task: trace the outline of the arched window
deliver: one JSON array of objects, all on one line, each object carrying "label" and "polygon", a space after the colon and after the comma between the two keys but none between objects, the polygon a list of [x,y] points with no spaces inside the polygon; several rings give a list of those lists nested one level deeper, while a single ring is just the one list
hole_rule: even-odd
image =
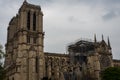
[{"label": "arched window", "polygon": [[33,43],[36,44],[36,37],[33,37]]},{"label": "arched window", "polygon": [[36,57],[36,62],[35,69],[37,74],[38,72],[38,67],[39,63],[38,62],[39,60],[37,56]]},{"label": "arched window", "polygon": [[28,11],[27,16],[27,29],[30,30],[30,11]]},{"label": "arched window", "polygon": [[30,36],[27,36],[27,43],[30,43]]},{"label": "arched window", "polygon": [[11,79],[14,80],[14,77]]},{"label": "arched window", "polygon": [[33,31],[37,30],[36,29],[36,13],[34,11],[33,18]]}]

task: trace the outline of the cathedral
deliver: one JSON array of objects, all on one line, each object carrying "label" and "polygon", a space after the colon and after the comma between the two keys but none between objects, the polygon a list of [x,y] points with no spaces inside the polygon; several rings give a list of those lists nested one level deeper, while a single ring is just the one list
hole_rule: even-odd
[{"label": "cathedral", "polygon": [[7,42],[5,46],[6,48],[6,53],[4,67],[6,74],[5,80],[101,80],[100,77],[101,71],[109,67],[118,66],[120,66],[120,61],[118,60],[113,60],[112,55],[112,51],[109,39],[109,37],[107,42],[106,43],[102,35],[102,41],[97,41],[96,36],[97,35],[94,35],[94,39],[93,41],[89,40],[80,40],[74,43],[69,45],[67,49],[68,50],[68,54],[56,53],[44,52],[44,41],[43,22],[43,13],[40,6],[32,4],[29,3],[25,0],[19,10],[17,14],[13,17],[9,23],[7,34]]}]

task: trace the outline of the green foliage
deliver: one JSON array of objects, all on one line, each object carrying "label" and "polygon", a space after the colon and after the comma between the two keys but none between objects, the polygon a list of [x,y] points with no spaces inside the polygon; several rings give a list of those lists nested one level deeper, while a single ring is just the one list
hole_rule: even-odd
[{"label": "green foliage", "polygon": [[2,65],[4,56],[4,53],[2,49],[3,49],[2,45],[0,43],[0,80],[3,80],[5,76],[5,74],[4,69]]},{"label": "green foliage", "polygon": [[1,65],[0,68],[0,80],[3,80],[5,78],[5,74],[4,69]]},{"label": "green foliage", "polygon": [[0,46],[0,59],[2,59],[4,54],[3,49],[2,51],[3,48],[1,44]]},{"label": "green foliage", "polygon": [[101,77],[102,79],[100,80],[120,80],[120,67],[110,67],[106,69],[101,73]]},{"label": "green foliage", "polygon": [[2,66],[4,55],[3,48],[1,44],[0,45],[0,66]]}]

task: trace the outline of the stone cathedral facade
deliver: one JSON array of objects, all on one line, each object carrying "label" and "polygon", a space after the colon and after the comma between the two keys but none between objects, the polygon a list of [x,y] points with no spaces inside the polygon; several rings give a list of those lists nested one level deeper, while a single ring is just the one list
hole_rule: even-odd
[{"label": "stone cathedral facade", "polygon": [[40,6],[34,5],[29,3],[25,0],[19,10],[17,15],[13,17],[9,23],[7,36],[6,51],[5,62],[4,67],[5,65],[6,76],[5,80],[100,80],[100,75],[101,71],[108,67],[112,67],[113,65],[120,66],[120,61],[116,60],[113,61],[112,56],[112,54],[109,38],[107,44],[104,40],[102,36],[102,41],[98,41],[96,40],[96,36],[94,37],[94,41],[84,40],[80,40],[77,42],[68,46],[68,50],[69,54],[55,53],[44,52],[44,41],[43,22],[43,13]]}]

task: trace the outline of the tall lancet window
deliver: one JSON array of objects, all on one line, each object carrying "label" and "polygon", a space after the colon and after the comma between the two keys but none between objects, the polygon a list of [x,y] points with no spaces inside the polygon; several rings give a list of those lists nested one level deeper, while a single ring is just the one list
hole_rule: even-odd
[{"label": "tall lancet window", "polygon": [[36,55],[36,60],[35,65],[36,63],[35,68],[36,73],[38,73],[38,67],[39,63],[38,62],[39,60],[37,56]]},{"label": "tall lancet window", "polygon": [[27,16],[27,29],[30,30],[30,11],[28,11]]},{"label": "tall lancet window", "polygon": [[14,80],[14,77],[11,79]]},{"label": "tall lancet window", "polygon": [[36,13],[34,11],[33,18],[33,31],[37,30],[36,29]]}]

